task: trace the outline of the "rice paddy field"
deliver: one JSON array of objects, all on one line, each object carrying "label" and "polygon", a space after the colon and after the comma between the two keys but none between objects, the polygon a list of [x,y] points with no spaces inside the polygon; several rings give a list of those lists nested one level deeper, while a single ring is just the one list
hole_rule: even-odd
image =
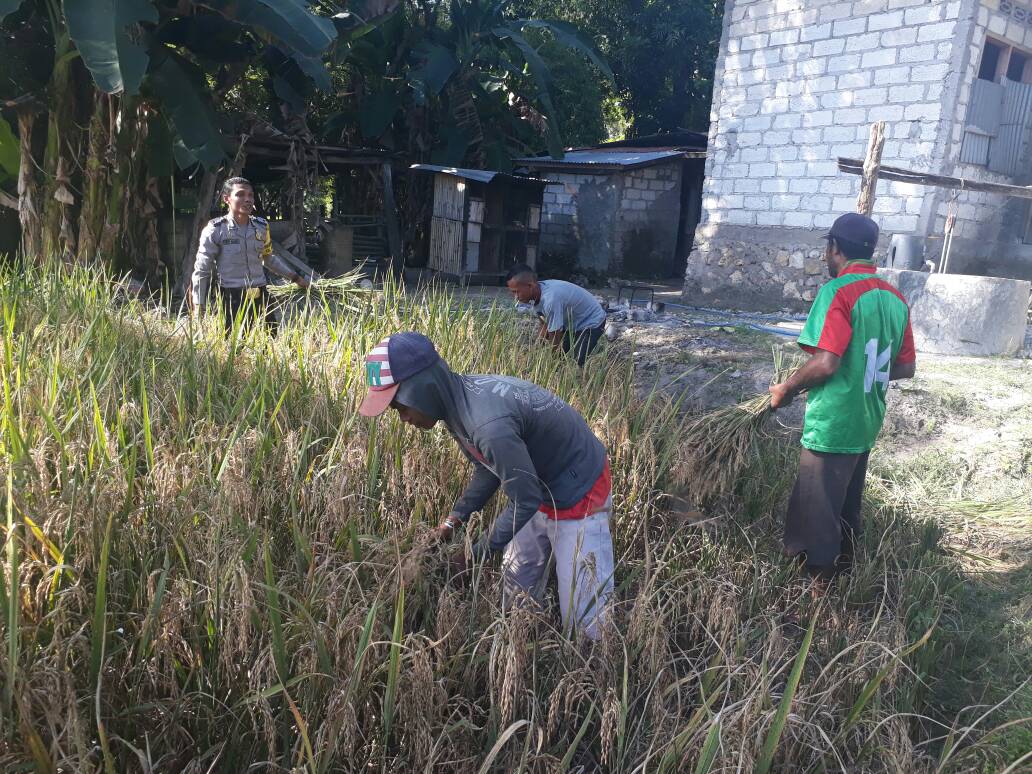
[{"label": "rice paddy field", "polygon": [[[782,511],[795,470],[796,442],[753,429],[699,455],[700,428],[728,429],[726,421],[701,421],[667,393],[642,387],[629,357],[612,347],[582,372],[529,341],[510,309],[481,310],[438,288],[416,294],[395,286],[314,304],[272,339],[260,328],[229,340],[214,317],[193,323],[118,294],[117,285],[82,268],[2,269],[2,513],[0,770],[49,772],[493,772],[1021,771],[1029,759],[1027,725],[1008,698],[944,705],[942,687],[957,685],[967,569],[944,521],[905,475],[874,475],[866,506],[869,527],[854,571],[818,597],[778,555]],[[420,434],[388,416],[373,422],[356,415],[364,390],[360,358],[385,335],[406,328],[427,333],[457,372],[513,374],[541,383],[578,408],[609,449],[613,472],[617,594],[610,628],[597,644],[563,638],[555,608],[501,612],[497,564],[482,565],[466,590],[448,584],[445,551],[427,538],[466,482],[470,469],[443,430]],[[501,505],[494,501],[469,530],[473,536]],[[681,506],[706,499],[702,519]],[[1021,517],[1013,502],[999,518]]]}]

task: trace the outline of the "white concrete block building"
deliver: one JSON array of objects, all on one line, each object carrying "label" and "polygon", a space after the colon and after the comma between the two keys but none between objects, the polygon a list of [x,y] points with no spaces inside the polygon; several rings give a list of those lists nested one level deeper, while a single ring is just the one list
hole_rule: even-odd
[{"label": "white concrete block building", "polygon": [[[715,84],[701,218],[686,273],[685,296],[694,302],[760,307],[804,306],[822,281],[821,236],[837,215],[855,210],[860,178],[838,171],[837,157],[864,157],[871,123],[888,122],[882,163],[945,175],[1022,185],[1032,181],[1032,0],[727,0]],[[1028,200],[881,181],[874,211],[886,245],[893,233],[923,236],[927,258],[938,259],[947,215],[953,212],[957,222],[949,264],[951,272],[1032,278],[1032,234]]]}]

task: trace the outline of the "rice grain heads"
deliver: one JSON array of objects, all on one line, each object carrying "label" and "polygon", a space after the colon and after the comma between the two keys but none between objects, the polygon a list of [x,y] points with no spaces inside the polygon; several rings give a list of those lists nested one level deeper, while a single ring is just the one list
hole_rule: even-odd
[{"label": "rice grain heads", "polygon": [[[116,306],[111,281],[91,271],[49,265],[0,272],[3,348],[2,470],[4,481],[0,727],[0,769],[54,771],[649,771],[855,768],[918,771],[934,768],[921,684],[934,676],[907,668],[936,641],[908,653],[927,628],[914,611],[938,611],[946,584],[910,582],[951,572],[914,518],[888,513],[875,524],[882,549],[862,557],[869,571],[838,588],[800,660],[801,633],[785,626],[786,615],[814,615],[806,589],[775,556],[777,499],[740,490],[727,522],[705,529],[676,526],[663,513],[664,494],[678,476],[724,475],[719,491],[734,490],[734,469],[763,477],[762,459],[741,442],[678,463],[685,419],[662,395],[639,396],[631,363],[619,358],[583,372],[542,348],[528,348],[509,309],[477,309],[441,289],[414,295],[391,283],[350,306],[311,305],[272,339],[259,327],[227,342],[214,318],[184,323],[135,301]],[[418,435],[388,416],[372,424],[355,414],[362,392],[360,357],[386,333],[398,329],[423,330],[457,371],[517,374],[545,385],[579,409],[610,451],[614,482],[617,589],[612,627],[595,646],[563,637],[553,594],[543,609],[499,610],[499,568],[489,563],[463,592],[447,587],[442,551],[426,544],[425,533],[448,509],[470,473],[454,445],[440,430]],[[752,426],[756,415],[741,409],[731,428]],[[482,528],[500,506],[493,502],[470,528]],[[982,745],[979,760],[995,761],[992,745]]]}]

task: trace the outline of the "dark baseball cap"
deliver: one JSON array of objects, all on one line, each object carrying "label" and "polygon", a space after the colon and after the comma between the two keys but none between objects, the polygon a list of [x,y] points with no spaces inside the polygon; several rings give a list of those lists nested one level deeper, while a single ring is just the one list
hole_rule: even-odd
[{"label": "dark baseball cap", "polygon": [[863,247],[872,248],[876,247],[879,236],[879,227],[870,217],[857,213],[847,213],[837,217],[824,239],[834,238],[849,242]]},{"label": "dark baseball cap", "polygon": [[401,332],[387,337],[378,343],[365,357],[365,379],[369,390],[359,409],[361,415],[371,417],[379,416],[388,408],[401,382],[435,364],[440,358],[432,342],[425,335],[415,332]]}]

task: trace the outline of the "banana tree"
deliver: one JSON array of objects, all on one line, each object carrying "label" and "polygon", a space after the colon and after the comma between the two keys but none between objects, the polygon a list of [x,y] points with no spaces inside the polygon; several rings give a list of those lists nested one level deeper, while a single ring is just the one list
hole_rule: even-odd
[{"label": "banana tree", "polygon": [[431,158],[442,163],[467,163],[504,168],[510,163],[510,150],[534,138],[520,135],[540,133],[554,156],[562,156],[562,145],[553,98],[551,71],[526,33],[530,29],[545,31],[558,42],[588,59],[609,80],[613,74],[593,46],[574,26],[565,23],[510,17],[510,0],[450,0],[446,14],[437,14],[438,6],[431,4],[425,13],[411,12],[347,47],[341,60],[354,68],[355,106],[333,114],[323,129],[328,137],[337,137],[343,128],[351,127],[365,140],[398,148],[406,134],[405,147],[414,158]]},{"label": "banana tree", "polygon": [[[227,130],[232,129],[213,97],[225,95],[247,67],[261,67],[266,51],[273,50],[319,89],[329,87],[329,77],[321,58],[338,34],[333,20],[313,12],[304,0],[0,0],[0,21],[16,11],[38,27],[48,29],[54,57],[45,89],[48,125],[46,142],[28,168],[42,170],[43,204],[39,240],[29,234],[23,243],[45,253],[93,258],[99,252],[122,269],[134,266],[136,256],[155,251],[140,244],[147,234],[156,239],[153,219],[160,204],[159,187],[148,169],[148,134],[165,132],[181,167],[201,163],[210,170],[227,160]],[[22,153],[33,151],[32,138],[19,138]],[[0,155],[11,139],[0,131]],[[23,217],[23,228],[34,221]]]},{"label": "banana tree", "polygon": [[[418,101],[445,94],[456,128],[465,132],[475,153],[484,145],[484,133],[480,105],[489,100],[491,94],[502,94],[510,104],[517,99],[534,106],[543,119],[540,123],[550,153],[557,158],[562,156],[562,144],[552,92],[552,76],[548,65],[525,34],[528,29],[544,30],[552,35],[558,43],[583,56],[595,66],[603,76],[611,80],[613,74],[591,43],[571,24],[537,19],[511,18],[508,13],[511,0],[451,0],[449,7],[449,25],[431,31],[416,53],[421,62],[409,75]],[[534,88],[531,93],[519,93],[525,72]]]}]

